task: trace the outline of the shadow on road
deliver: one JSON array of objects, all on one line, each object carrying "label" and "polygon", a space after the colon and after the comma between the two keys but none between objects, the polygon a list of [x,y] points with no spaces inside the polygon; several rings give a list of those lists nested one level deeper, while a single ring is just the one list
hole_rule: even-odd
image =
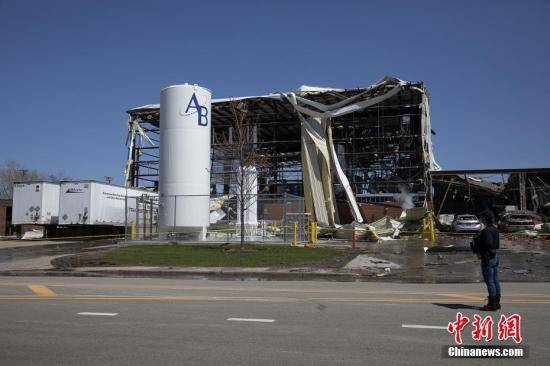
[{"label": "shadow on road", "polygon": [[478,306],[474,306],[465,304],[455,303],[431,303],[434,305],[443,307],[456,310],[459,309],[465,309],[480,310],[482,309]]}]

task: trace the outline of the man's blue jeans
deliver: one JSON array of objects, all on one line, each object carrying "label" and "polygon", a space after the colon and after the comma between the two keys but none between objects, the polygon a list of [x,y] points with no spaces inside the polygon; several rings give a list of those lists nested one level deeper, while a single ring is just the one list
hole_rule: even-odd
[{"label": "man's blue jeans", "polygon": [[481,266],[483,277],[487,287],[489,296],[493,298],[501,294],[501,292],[498,275],[498,268],[500,261],[498,255],[497,255],[486,263],[483,259],[481,262]]}]

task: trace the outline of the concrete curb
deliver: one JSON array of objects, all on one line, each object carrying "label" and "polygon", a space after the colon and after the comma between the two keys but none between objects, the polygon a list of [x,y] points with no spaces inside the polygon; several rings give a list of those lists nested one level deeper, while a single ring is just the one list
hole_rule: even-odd
[{"label": "concrete curb", "polygon": [[0,270],[0,276],[12,277],[18,277],[16,276],[25,277],[49,276],[54,277],[60,276],[69,277],[106,277],[99,274],[87,273],[83,272],[81,273],[69,271],[49,270]]},{"label": "concrete curb", "polygon": [[[340,273],[296,272],[266,271],[256,272],[250,271],[246,272],[230,271],[199,271],[177,270],[119,270],[115,269],[105,270],[55,270],[0,270],[0,276],[10,276],[33,277],[39,276],[64,277],[99,277],[156,278],[187,279],[242,281],[246,280],[255,281],[319,281],[342,282],[383,282],[406,283],[481,283],[480,279],[473,281],[461,279],[447,279],[443,278],[437,281],[426,281],[421,278],[402,278],[397,274],[391,274],[379,277],[372,273]],[[502,281],[500,282],[523,283],[533,281],[519,279]],[[550,282],[550,281],[538,281],[542,282]]]},{"label": "concrete curb", "polygon": [[105,276],[113,275],[123,277],[149,277],[172,278],[201,279],[205,278],[215,280],[247,280],[270,281],[325,281],[352,282],[370,279],[372,280],[372,276],[368,276],[356,273],[325,273],[303,272],[275,272],[271,271],[251,272],[223,271],[199,271],[172,270],[144,271],[119,270],[115,271],[86,271],[86,273],[107,275]]},{"label": "concrete curb", "polygon": [[199,279],[222,280],[246,280],[269,281],[325,281],[346,282],[370,281],[378,279],[371,274],[353,273],[325,273],[307,272],[255,271],[200,271],[178,270],[118,270],[114,269],[102,270],[95,270],[12,270],[0,271],[0,276],[56,276],[79,277],[136,277],[159,278]]}]

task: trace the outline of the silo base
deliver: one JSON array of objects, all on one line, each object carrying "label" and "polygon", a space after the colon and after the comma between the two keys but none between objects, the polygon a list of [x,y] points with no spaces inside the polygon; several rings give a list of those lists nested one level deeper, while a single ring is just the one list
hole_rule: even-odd
[{"label": "silo base", "polygon": [[171,230],[164,235],[164,240],[179,241],[183,242],[188,241],[190,242],[195,241],[206,241],[208,231],[206,226],[201,228],[178,228],[177,227],[175,231],[174,228],[170,228]]}]

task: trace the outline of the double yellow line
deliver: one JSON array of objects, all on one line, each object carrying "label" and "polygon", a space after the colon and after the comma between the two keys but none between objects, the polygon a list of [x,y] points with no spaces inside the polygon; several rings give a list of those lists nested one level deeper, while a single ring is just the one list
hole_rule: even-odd
[{"label": "double yellow line", "polygon": [[[7,300],[39,300],[44,299],[67,300],[105,301],[195,301],[268,302],[306,302],[310,301],[319,302],[373,303],[385,302],[390,303],[431,303],[438,302],[445,303],[459,300],[480,301],[482,298],[466,294],[454,293],[425,293],[440,296],[439,298],[404,298],[382,297],[329,297],[323,296],[319,297],[315,296],[231,296],[201,295],[87,295],[58,295],[48,287],[44,285],[34,284],[28,284],[27,287],[37,296],[27,295],[10,295],[0,296],[0,301]],[[506,299],[506,303],[523,304],[550,304],[550,299],[517,299],[512,298]]]}]

